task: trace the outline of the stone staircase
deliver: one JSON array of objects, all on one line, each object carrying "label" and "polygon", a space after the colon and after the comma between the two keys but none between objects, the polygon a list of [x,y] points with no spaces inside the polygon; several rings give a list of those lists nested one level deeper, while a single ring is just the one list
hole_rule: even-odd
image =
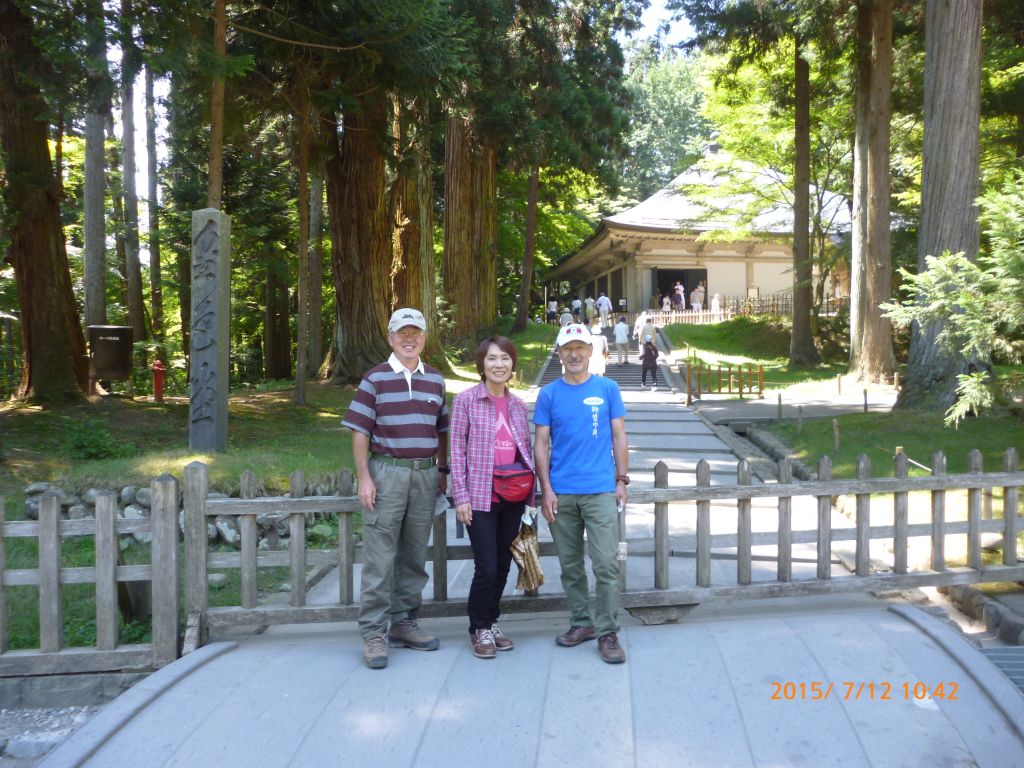
[{"label": "stone staircase", "polygon": [[[612,333],[609,327],[602,331],[608,340],[611,352],[605,375],[616,382],[622,391],[650,391],[651,383],[650,375],[646,387],[641,386],[642,372],[635,341],[630,342],[626,363],[622,365],[617,364],[618,356],[612,341]],[[551,355],[540,382],[541,387],[562,376],[562,365],[556,353]],[[666,371],[666,365],[659,365],[657,392],[668,393],[672,391]],[[659,349],[664,356],[664,346],[659,335]]]}]

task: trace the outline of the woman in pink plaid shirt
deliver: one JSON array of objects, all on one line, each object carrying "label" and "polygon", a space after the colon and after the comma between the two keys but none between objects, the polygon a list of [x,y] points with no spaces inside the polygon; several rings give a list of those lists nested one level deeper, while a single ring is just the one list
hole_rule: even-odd
[{"label": "woman in pink plaid shirt", "polygon": [[[468,600],[469,630],[473,653],[480,658],[494,658],[497,651],[513,650],[513,641],[503,634],[496,623],[500,613],[500,601],[511,565],[510,545],[518,533],[526,501],[506,501],[496,494],[494,484],[495,467],[507,468],[517,464],[530,472],[534,470],[526,406],[522,400],[509,391],[507,384],[515,369],[518,351],[506,337],[495,336],[481,342],[476,351],[476,365],[482,382],[461,393],[454,399],[450,416],[449,429],[451,491],[458,520],[467,526],[474,555],[475,569]],[[533,498],[532,483],[528,499]]]}]

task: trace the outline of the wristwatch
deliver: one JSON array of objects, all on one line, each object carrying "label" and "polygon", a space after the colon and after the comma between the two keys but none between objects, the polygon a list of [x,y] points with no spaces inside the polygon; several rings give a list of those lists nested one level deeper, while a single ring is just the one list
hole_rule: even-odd
[{"label": "wristwatch", "polygon": [[440,464],[437,468],[439,473],[447,475],[451,473],[451,466],[440,466]]},{"label": "wristwatch", "polygon": [[623,484],[628,486],[630,483],[630,479],[628,475],[616,475],[616,482],[622,482]]}]

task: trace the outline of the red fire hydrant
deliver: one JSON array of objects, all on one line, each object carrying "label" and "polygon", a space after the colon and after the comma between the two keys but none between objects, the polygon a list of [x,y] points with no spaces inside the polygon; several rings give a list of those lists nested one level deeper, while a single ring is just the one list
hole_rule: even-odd
[{"label": "red fire hydrant", "polygon": [[163,402],[163,390],[165,369],[161,361],[158,359],[152,363],[153,381],[154,402]]}]

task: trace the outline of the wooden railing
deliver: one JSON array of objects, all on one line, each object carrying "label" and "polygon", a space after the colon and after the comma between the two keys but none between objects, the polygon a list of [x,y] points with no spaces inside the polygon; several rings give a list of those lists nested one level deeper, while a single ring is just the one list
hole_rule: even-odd
[{"label": "wooden railing", "polygon": [[[736,484],[711,486],[709,463],[701,461],[696,468],[696,487],[669,487],[669,472],[664,462],[655,467],[655,488],[630,490],[630,504],[654,504],[654,539],[625,539],[624,515],[620,516],[620,552],[632,559],[653,556],[652,579],[643,585],[628,584],[626,562],[620,570],[624,607],[648,621],[672,620],[693,605],[703,602],[1024,579],[1024,566],[1017,561],[1018,501],[1024,473],[1019,472],[1016,450],[1006,453],[1003,472],[983,474],[980,452],[971,452],[969,473],[946,476],[944,456],[935,454],[932,476],[908,478],[908,461],[904,453],[896,456],[893,477],[871,477],[867,457],[860,458],[857,479],[832,480],[829,459],[819,462],[817,481],[794,482],[788,460],[779,463],[779,483],[753,484],[748,462],[738,462]],[[358,618],[353,587],[354,565],[362,560],[353,535],[352,514],[360,508],[357,496],[239,499],[206,499],[206,467],[196,462],[186,468],[186,603],[189,616],[186,651],[201,645],[207,629],[244,625],[347,621]],[[428,557],[433,569],[433,600],[425,601],[419,615],[426,617],[463,615],[464,600],[448,600],[448,561],[473,558],[469,545],[448,546],[445,516],[437,516]],[[242,606],[209,609],[206,588],[206,567],[241,567],[243,588]],[[257,567],[289,564],[292,584],[290,606],[258,606],[254,582]],[[289,552],[256,552],[255,515],[268,511],[288,516],[293,536]],[[303,581],[307,563],[337,564],[338,601],[328,605],[306,606]],[[242,552],[223,555],[206,550],[206,520],[213,515],[238,515],[243,531]],[[307,514],[336,513],[339,518],[339,546],[332,550],[306,550],[302,534]],[[507,598],[502,609],[509,613],[566,609],[562,593]],[[832,578],[833,543],[843,541],[855,542],[854,573],[840,578]],[[752,501],[767,498],[776,499],[777,519],[773,531],[752,530]],[[735,532],[712,534],[712,502],[735,502]],[[981,532],[1002,531],[1004,538],[1002,565],[985,565],[981,551]],[[856,514],[852,528],[831,527],[834,496],[854,495]],[[873,572],[869,555],[871,540],[892,540],[893,559],[889,571]],[[814,578],[795,578],[793,547],[814,543]],[[816,510],[816,526],[794,530],[793,503],[797,497],[811,497]],[[690,584],[672,584],[669,564],[672,557],[695,557],[695,573]],[[966,566],[949,567],[945,554],[946,536],[966,535]],[[910,538],[928,537],[929,568],[912,570],[907,553]],[[754,578],[753,563],[766,556],[752,554],[753,547],[774,546],[775,578]],[[1003,488],[1003,519],[982,519],[984,490]],[[946,494],[954,492],[967,493],[967,520],[950,522],[946,518]],[[711,561],[722,556],[736,559],[736,577],[728,583],[713,583]],[[928,492],[929,522],[910,523],[910,493]],[[695,514],[694,534],[670,535],[670,516]],[[872,524],[872,510],[884,503],[892,509],[892,524]],[[553,542],[541,544],[541,556],[555,555]],[[670,509],[670,503],[687,502],[686,509]],[[293,487],[301,487],[301,476],[292,476]]]},{"label": "wooden railing", "polygon": [[[59,497],[51,493],[41,496],[38,521],[4,521],[4,501],[0,498],[0,677],[158,668],[178,658],[178,488],[176,479],[165,474],[152,483],[152,513],[150,519],[130,520],[117,518],[116,494],[107,491],[97,495],[95,519],[61,520]],[[152,643],[118,646],[117,583],[143,581],[151,582]],[[95,584],[96,646],[89,648],[64,648],[61,586],[68,584]],[[8,587],[34,586],[38,588],[40,648],[29,650],[8,650],[9,625],[5,593]],[[118,565],[119,534],[146,533],[152,534],[150,565]],[[95,538],[95,565],[86,567],[62,567],[61,538],[91,536]],[[38,543],[38,562],[35,568],[5,569],[5,539],[34,538]]]},{"label": "wooden railing", "polygon": [[762,365],[732,366],[708,366],[692,357],[679,365],[679,373],[685,382],[686,398],[686,405],[691,406],[694,398],[699,398],[704,394],[737,394],[741,400],[744,394],[764,398],[764,373]]}]

